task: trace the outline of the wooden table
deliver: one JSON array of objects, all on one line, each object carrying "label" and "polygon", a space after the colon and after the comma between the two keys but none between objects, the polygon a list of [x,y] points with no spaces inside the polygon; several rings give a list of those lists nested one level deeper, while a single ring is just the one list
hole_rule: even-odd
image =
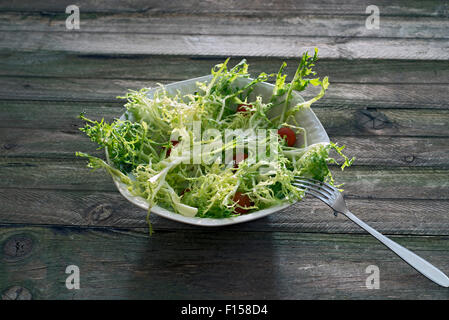
[{"label": "wooden table", "polygon": [[[144,211],[127,202],[118,192],[105,172],[92,173],[74,153],[80,151],[103,155],[78,129],[83,124],[75,117],[84,110],[90,117],[111,119],[121,114],[123,102],[115,98],[128,90],[167,83],[208,74],[211,67],[230,55],[235,63],[241,56],[248,59],[252,72],[276,72],[283,60],[287,61],[291,75],[303,50],[319,47],[321,59],[317,66],[320,75],[328,75],[331,83],[328,94],[313,107],[333,141],[347,145],[347,154],[357,158],[355,164],[343,173],[333,168],[337,181],[345,183],[345,194],[349,206],[360,218],[449,273],[449,6],[447,1],[359,1],[353,0],[319,1],[200,1],[196,0],[112,1],[78,0],[81,20],[80,30],[67,30],[65,9],[72,1],[22,1],[0,1],[0,291],[4,298],[61,299],[183,299],[449,299],[449,291],[427,280],[372,238],[341,216],[335,217],[325,205],[311,198],[258,221],[216,229],[193,227],[153,216],[155,235],[148,237]],[[380,29],[367,29],[365,8],[372,3],[380,8]],[[77,265],[80,271],[80,290],[68,290],[65,285],[68,265]],[[369,265],[378,266],[380,273],[380,289],[368,289],[366,285]]]}]

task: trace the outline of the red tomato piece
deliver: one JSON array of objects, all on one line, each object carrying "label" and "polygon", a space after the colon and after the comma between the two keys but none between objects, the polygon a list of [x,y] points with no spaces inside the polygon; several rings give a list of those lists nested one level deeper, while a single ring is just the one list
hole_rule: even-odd
[{"label": "red tomato piece", "polygon": [[182,196],[186,193],[191,191],[190,188],[187,188],[183,190],[180,194],[180,196]]},{"label": "red tomato piece", "polygon": [[[171,148],[168,148],[167,151],[166,156],[169,157],[171,153]],[[173,146],[173,147],[177,145],[179,142],[180,141],[171,141],[171,142]]]},{"label": "red tomato piece", "polygon": [[240,153],[238,154],[233,157],[234,167],[234,168],[238,168],[239,164],[239,163],[248,158],[248,155],[245,153]]},{"label": "red tomato piece", "polygon": [[252,109],[253,107],[253,105],[249,104],[239,104],[236,111],[238,113],[246,113],[250,111],[247,109]]},{"label": "red tomato piece", "polygon": [[278,134],[280,135],[282,139],[286,139],[287,143],[288,146],[290,147],[294,146],[294,145],[296,141],[296,136],[294,131],[290,128],[286,127],[283,127],[278,130]]},{"label": "red tomato piece", "polygon": [[234,210],[235,212],[240,214],[244,214],[248,213],[248,210],[244,209],[245,207],[249,207],[253,205],[253,204],[248,195],[243,194],[240,192],[236,192],[233,198],[233,201],[237,203],[240,207],[235,207]]}]

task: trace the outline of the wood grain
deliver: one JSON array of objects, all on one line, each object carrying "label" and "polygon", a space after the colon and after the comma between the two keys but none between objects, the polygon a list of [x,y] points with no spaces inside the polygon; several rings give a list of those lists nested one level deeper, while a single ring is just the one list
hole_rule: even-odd
[{"label": "wood grain", "polygon": [[82,79],[72,78],[68,79],[50,78],[42,78],[0,77],[0,99],[11,100],[22,99],[33,100],[79,101],[88,102],[92,101],[113,102],[118,102],[117,96],[122,96],[130,89],[140,89],[146,87],[156,87],[159,82],[167,83],[167,81],[150,81],[134,80],[112,79],[109,81],[100,81],[97,79]]},{"label": "wood grain", "polygon": [[[32,244],[29,254],[10,260],[2,254],[0,268],[0,288],[2,292],[12,285],[24,287],[31,293],[33,299],[251,299],[377,299],[381,298],[438,299],[448,299],[447,289],[438,286],[420,275],[371,237],[352,235],[327,235],[302,233],[250,232],[235,232],[222,230],[195,232],[188,231],[159,232],[149,239],[144,230],[97,229],[48,227],[4,227],[0,228],[0,243],[3,248],[6,242],[19,236],[22,241],[29,239]],[[397,241],[418,253],[443,270],[448,270],[447,237],[393,237]],[[80,290],[68,290],[65,286],[65,267],[74,264],[80,268]],[[368,290],[365,285],[367,276],[365,270],[371,264],[380,268],[381,280],[379,290]]]},{"label": "wood grain", "polygon": [[79,102],[75,101],[65,102],[43,101],[0,101],[0,112],[3,116],[0,120],[0,127],[5,128],[56,129],[68,133],[79,133],[78,128],[83,125],[82,121],[78,118],[81,112],[85,112],[88,117],[99,120],[104,119],[111,122],[113,118],[118,117],[124,112],[123,101],[118,99],[114,102],[93,102]]},{"label": "wood grain", "polygon": [[[131,204],[116,191],[106,192],[102,191],[62,190],[0,188],[0,199],[2,203],[0,210],[0,219],[2,223],[15,224],[40,225],[77,226],[124,228],[147,228],[147,223],[145,219],[147,212]],[[360,218],[377,230],[385,234],[401,235],[449,235],[449,201],[443,200],[360,199],[354,198],[348,198],[347,202],[350,209]],[[364,231],[341,215],[335,217],[327,206],[314,198],[308,197],[302,201],[290,207],[265,218],[246,223],[212,230],[228,230],[236,232],[240,231],[330,233],[339,233],[364,234]],[[151,220],[154,230],[158,231],[169,230],[206,230],[201,227],[186,225],[151,214]]]},{"label": "wood grain", "polygon": [[[267,1],[259,0],[248,2],[244,2],[233,0],[213,0],[205,2],[198,0],[178,0],[170,1],[154,0],[150,2],[143,0],[132,1],[110,0],[79,0],[77,4],[83,12],[92,13],[115,13],[132,12],[149,13],[154,12],[158,13],[175,12],[212,13],[234,13],[238,12],[249,14],[275,14],[279,15],[288,14],[316,14],[327,15],[331,14],[350,15],[365,15],[365,8],[373,3],[368,0],[349,0],[317,1],[310,0],[294,1],[285,1],[281,0]],[[424,1],[414,0],[410,1],[404,0],[397,0],[393,2],[386,0],[380,0],[375,3],[381,10],[381,14],[387,16],[409,16],[448,17],[448,7],[446,3],[436,0]],[[44,15],[50,15],[63,13],[70,2],[62,3],[56,0],[51,0],[39,3],[29,0],[19,0],[14,2],[4,1],[0,2],[0,11],[15,12],[39,12]]]},{"label": "wood grain", "polygon": [[[344,183],[345,194],[350,197],[375,199],[379,198],[424,199],[445,200],[449,199],[449,170],[444,169],[401,167],[397,168],[364,166],[354,166],[342,172],[336,168],[332,170],[338,183]],[[87,162],[83,159],[69,160],[31,158],[27,159],[17,158],[7,159],[2,158],[0,162],[0,188],[21,188],[100,191],[111,191],[116,190],[111,178],[105,173],[99,170],[94,172],[84,166]]]},{"label": "wood grain", "polygon": [[[365,24],[368,16],[364,14],[356,15],[301,15],[289,13],[280,15],[276,12],[267,14],[240,12],[242,13],[206,13],[200,12],[190,13],[186,12],[174,13],[148,12],[144,13],[86,14],[82,9],[79,32],[90,33],[165,34],[206,35],[224,35],[281,36],[286,37],[297,36],[320,37],[355,38],[406,38],[448,39],[447,29],[449,25],[447,18],[425,17],[389,17],[382,14],[381,27],[374,30],[366,28]],[[54,15],[11,13],[0,13],[0,30],[4,31],[63,32],[67,31],[65,22],[68,15],[59,13]]]},{"label": "wood grain", "polygon": [[321,58],[356,59],[402,59],[429,60],[449,60],[449,44],[447,39],[423,39],[357,38],[299,37],[219,35],[137,34],[115,33],[91,33],[62,31],[49,33],[45,32],[28,32],[20,33],[13,31],[0,31],[0,50],[31,51],[35,50],[64,51],[86,54],[158,54],[162,55],[241,56],[298,57],[305,51],[313,52],[314,48],[319,48]]},{"label": "wood grain", "polygon": [[[356,164],[360,166],[373,166],[380,165],[389,167],[400,166],[436,167],[449,168],[449,143],[447,137],[434,137],[430,138],[414,137],[377,137],[341,136],[331,136],[331,140],[341,145],[346,145],[346,154],[357,159]],[[15,158],[49,158],[72,159],[75,151],[83,151],[103,158],[104,154],[103,150],[96,150],[97,146],[81,133],[76,131],[79,123],[75,123],[77,127],[72,126],[69,131],[62,130],[26,129],[0,128],[0,157],[9,158],[11,162]]]},{"label": "wood grain", "polygon": [[[28,52],[13,52],[2,50],[0,54],[0,76],[40,77],[114,79],[169,81],[183,80],[209,74],[211,69],[215,65],[223,62],[227,57],[170,56],[95,54],[76,54],[64,52],[48,52],[44,51]],[[320,59],[314,68],[320,76],[328,76],[331,83],[344,83],[401,84],[449,84],[449,66],[446,61],[398,60],[369,60]],[[262,72],[270,74],[277,73],[284,60],[287,64],[285,71],[288,75],[287,79],[291,80],[299,63],[298,58],[247,57],[250,72],[254,77]],[[229,65],[233,66],[243,58],[239,57],[230,59]]]},{"label": "wood grain", "polygon": [[[96,79],[74,78],[20,77],[0,77],[0,99],[7,100],[67,101],[102,102],[117,102],[117,96],[122,96],[130,89],[134,90],[146,87],[156,87],[158,83],[166,84],[170,81],[112,79],[107,81],[100,81]],[[318,101],[314,106],[379,108],[417,108],[440,109],[449,109],[449,101],[446,84],[363,84],[331,83],[324,98]],[[313,88],[302,93],[306,99],[315,96],[317,92]]]},{"label": "wood grain", "polygon": [[[316,106],[313,110],[330,136],[352,135],[359,136],[391,136],[399,137],[403,136],[414,137],[449,137],[449,110],[437,109],[407,109],[367,108],[347,105],[347,107],[328,107]],[[2,115],[0,119],[0,128],[45,129],[52,129],[59,130],[63,133],[78,133],[78,129],[83,123],[77,118],[81,112],[85,112],[88,117],[99,120],[103,118],[108,121],[120,116],[124,112],[123,101],[117,99],[115,102],[40,101],[0,101],[0,111]]]}]

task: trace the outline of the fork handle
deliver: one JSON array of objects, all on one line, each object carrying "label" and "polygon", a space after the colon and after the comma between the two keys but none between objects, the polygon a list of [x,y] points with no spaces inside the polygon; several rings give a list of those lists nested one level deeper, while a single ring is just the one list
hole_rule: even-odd
[{"label": "fork handle", "polygon": [[429,279],[440,285],[444,287],[449,287],[449,279],[444,273],[434,266],[422,258],[385,236],[380,233],[358,218],[353,214],[351,212],[347,211],[342,213],[355,223],[373,236],[394,252],[401,258],[411,266]]}]

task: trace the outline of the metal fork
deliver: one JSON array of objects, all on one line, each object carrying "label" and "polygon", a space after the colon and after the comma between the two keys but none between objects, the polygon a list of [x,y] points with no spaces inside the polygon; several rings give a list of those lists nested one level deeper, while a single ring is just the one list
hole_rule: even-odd
[{"label": "metal fork", "polygon": [[344,198],[338,189],[326,183],[321,182],[317,180],[301,177],[295,177],[293,185],[304,190],[306,194],[309,194],[319,199],[333,209],[335,214],[338,212],[344,215],[373,236],[390,249],[411,266],[429,279],[444,287],[449,287],[449,279],[444,273],[422,258],[383,235],[368,225],[358,218],[348,210]]}]

